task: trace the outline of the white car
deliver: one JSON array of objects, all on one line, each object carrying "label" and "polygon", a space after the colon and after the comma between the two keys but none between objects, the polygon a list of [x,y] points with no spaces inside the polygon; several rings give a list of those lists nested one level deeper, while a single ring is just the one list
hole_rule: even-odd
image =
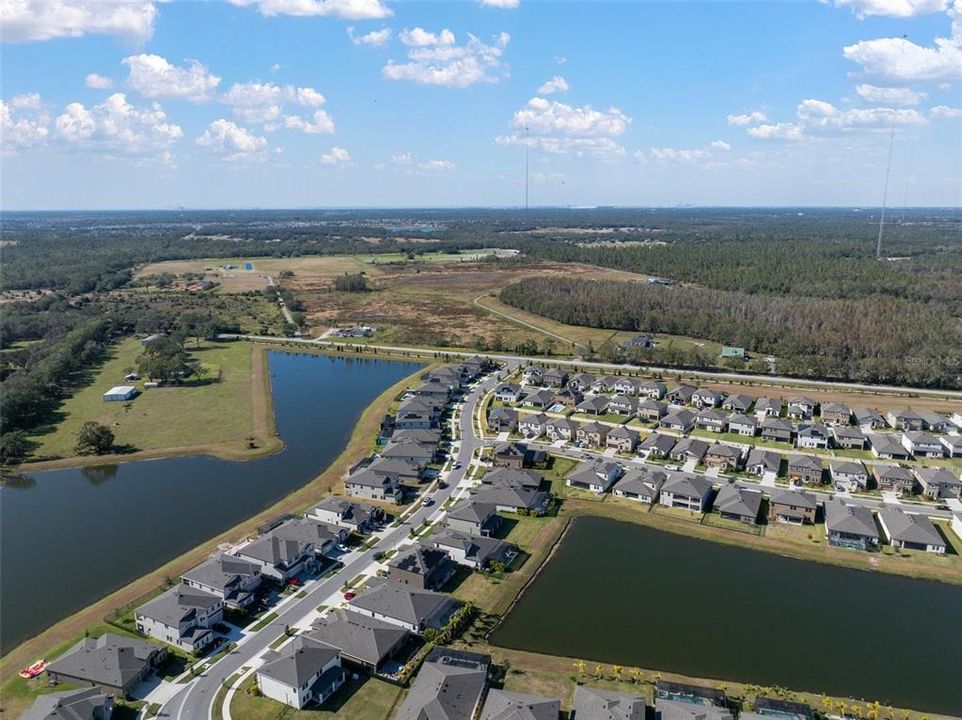
[{"label": "white car", "polygon": [[681,467],[677,465],[672,464],[668,464],[664,466],[666,470],[671,471],[680,471]]}]

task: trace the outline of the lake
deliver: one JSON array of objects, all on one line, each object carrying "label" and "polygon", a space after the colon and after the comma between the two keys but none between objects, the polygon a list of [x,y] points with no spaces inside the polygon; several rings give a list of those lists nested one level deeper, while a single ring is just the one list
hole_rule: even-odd
[{"label": "lake", "polygon": [[962,714],[962,587],[791,559],[764,552],[723,545],[622,522],[590,517],[575,519],[560,547],[492,636],[492,643],[503,647],[681,673],[690,676],[725,679],[854,697],[932,712]]},{"label": "lake", "polygon": [[420,364],[272,352],[268,356],[277,429],[286,446],[281,453],[253,462],[231,462],[208,457],[187,457],[28,473],[25,483],[0,488],[0,624],[3,653],[71,613],[86,606],[267,507],[317,476],[342,452],[362,411],[384,390],[419,369]]}]

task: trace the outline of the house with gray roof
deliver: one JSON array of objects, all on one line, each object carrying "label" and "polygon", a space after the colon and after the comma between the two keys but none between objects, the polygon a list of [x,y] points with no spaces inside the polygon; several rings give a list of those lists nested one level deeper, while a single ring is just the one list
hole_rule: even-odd
[{"label": "house with gray roof", "polygon": [[496,562],[507,568],[519,554],[517,548],[511,544],[495,538],[473,535],[446,528],[437,531],[428,538],[427,543],[446,552],[453,561],[476,570],[484,570]]},{"label": "house with gray roof", "polygon": [[608,491],[616,480],[620,478],[624,472],[624,468],[617,462],[601,460],[582,462],[566,479],[566,486],[587,490],[598,494],[602,494]]},{"label": "house with gray roof", "polygon": [[945,454],[948,458],[962,457],[962,435],[944,435],[940,437],[940,441],[943,446]]},{"label": "house with gray roof", "polygon": [[489,536],[495,532],[501,524],[501,518],[497,514],[497,507],[493,504],[469,499],[462,501],[450,508],[445,517],[445,524],[452,530],[472,535]]},{"label": "house with gray roof", "polygon": [[612,397],[607,408],[609,413],[627,416],[634,415],[637,409],[639,403],[638,398],[626,395],[617,395]]},{"label": "house with gray roof", "polygon": [[777,452],[760,448],[753,448],[749,453],[745,467],[746,472],[753,475],[762,476],[768,473],[778,474],[780,470],[782,455]]},{"label": "house with gray roof", "polygon": [[829,470],[832,482],[837,490],[850,492],[867,488],[869,474],[864,464],[859,461],[839,460],[832,460],[829,464]]},{"label": "house with gray roof", "polygon": [[614,495],[650,505],[657,502],[661,488],[668,476],[668,472],[658,469],[629,467],[624,474],[615,484],[613,488]]},{"label": "house with gray roof", "polygon": [[713,489],[712,482],[699,475],[682,472],[670,473],[661,490],[659,503],[665,507],[681,508],[697,512],[707,512]]},{"label": "house with gray roof", "polygon": [[544,413],[538,413],[534,414],[525,414],[519,415],[518,430],[525,438],[534,438],[538,437],[544,433],[548,418]]},{"label": "house with gray roof", "polygon": [[415,438],[401,438],[394,440],[392,435],[392,439],[379,453],[381,458],[403,461],[416,464],[422,468],[434,461],[438,451],[438,443],[422,441]]},{"label": "house with gray roof", "polygon": [[937,437],[927,432],[921,431],[907,431],[902,434],[901,443],[911,455],[918,458],[942,458],[944,453],[942,444]]},{"label": "house with gray roof", "polygon": [[489,486],[482,486],[471,498],[476,502],[492,505],[500,512],[515,512],[524,511],[537,515],[542,515],[547,510],[550,500],[550,496],[547,492],[501,483],[497,483]]},{"label": "house with gray roof", "polygon": [[628,694],[578,684],[575,688],[570,720],[645,720],[646,712],[646,704],[643,698]]},{"label": "house with gray roof", "polygon": [[798,448],[817,449],[827,449],[829,444],[830,434],[828,428],[824,425],[813,423],[803,423],[797,428],[796,437],[796,445]]},{"label": "house with gray roof", "polygon": [[498,433],[515,431],[518,427],[519,417],[518,411],[512,408],[503,407],[499,407],[491,410],[488,416],[488,426],[491,431]]},{"label": "house with gray roof", "polygon": [[910,452],[904,447],[900,441],[900,437],[892,433],[884,432],[879,433],[866,433],[866,437],[871,451],[875,457],[882,459],[899,460],[908,460],[911,456]]},{"label": "house with gray roof", "polygon": [[501,484],[533,490],[539,489],[545,477],[539,472],[531,469],[501,468],[495,468],[481,477],[482,486],[488,486]]},{"label": "house with gray roof", "polygon": [[666,396],[667,392],[667,385],[663,382],[655,380],[650,380],[640,383],[638,390],[639,394],[654,400],[660,400]]},{"label": "house with gray roof", "polygon": [[696,427],[705,431],[721,433],[726,429],[727,423],[727,415],[719,411],[712,406],[707,406],[696,414]]},{"label": "house with gray roof", "polygon": [[126,698],[134,686],[151,675],[166,662],[168,655],[166,648],[140,639],[121,636],[113,633],[107,633],[97,638],[86,637],[47,666],[46,671],[51,684],[64,683],[83,686],[95,686]]},{"label": "house with gray roof", "polygon": [[787,407],[787,415],[797,420],[808,420],[813,417],[816,406],[816,402],[804,396],[796,396],[788,400]]},{"label": "house with gray roof", "polygon": [[394,720],[474,720],[477,716],[487,684],[491,660],[491,656],[440,647],[433,650],[423,664]]},{"label": "house with gray roof", "polygon": [[917,411],[922,420],[924,429],[931,432],[941,433],[946,431],[950,424],[949,418],[938,412],[926,409]]},{"label": "house with gray roof", "polygon": [[634,396],[638,394],[641,385],[641,381],[635,378],[629,377],[622,377],[617,379],[613,386],[614,392],[624,396]]},{"label": "house with gray roof", "polygon": [[851,422],[852,412],[848,406],[842,403],[834,402],[828,402],[821,405],[820,410],[820,417],[825,424],[834,425],[847,425]]},{"label": "house with gray roof", "polygon": [[370,467],[349,474],[344,480],[345,493],[349,496],[354,497],[400,503],[403,495],[400,483],[400,476],[395,472],[378,472]]},{"label": "house with gray roof", "polygon": [[586,373],[578,373],[569,378],[567,385],[568,388],[575,390],[579,392],[583,392],[588,389],[595,380],[593,375]]},{"label": "house with gray roof", "polygon": [[543,377],[544,384],[548,386],[557,388],[564,387],[568,379],[568,373],[566,370],[559,368],[551,368],[544,372]]},{"label": "house with gray roof", "polygon": [[753,437],[756,435],[759,423],[758,419],[754,416],[750,416],[742,413],[736,413],[728,416],[728,429],[731,433],[749,437]]},{"label": "house with gray roof", "polygon": [[596,393],[608,393],[613,392],[615,384],[620,379],[617,377],[608,375],[596,378],[590,385],[590,390]]},{"label": "house with gray roof", "polygon": [[816,496],[803,490],[777,488],[772,491],[769,503],[769,521],[801,525],[802,524],[814,524],[816,519],[818,504]]},{"label": "house with gray roof", "polygon": [[639,441],[639,433],[635,430],[622,425],[613,428],[607,433],[606,443],[607,447],[612,448],[621,453],[628,454],[633,452]]},{"label": "house with gray roof", "polygon": [[417,544],[411,547],[400,550],[388,563],[388,576],[391,581],[423,589],[433,590],[442,587],[454,574],[456,570],[455,565],[444,550]]},{"label": "house with gray roof", "polygon": [[867,550],[876,550],[879,544],[879,535],[872,512],[866,506],[848,505],[836,498],[825,502],[825,522],[829,542],[832,546],[850,549]]},{"label": "house with gray roof", "polygon": [[782,402],[779,398],[765,397],[759,397],[755,403],[754,410],[756,415],[764,417],[776,418],[780,416],[783,407]]},{"label": "house with gray roof", "polygon": [[578,424],[566,418],[551,418],[547,423],[545,427],[546,435],[552,442],[563,441],[567,442],[573,439],[577,430]]},{"label": "house with gray roof", "polygon": [[439,631],[443,629],[460,605],[448,595],[395,582],[381,578],[371,578],[364,589],[350,601],[350,609],[373,618],[385,621],[419,634],[430,628]]},{"label": "house with gray roof", "polygon": [[735,520],[745,524],[757,525],[763,498],[761,491],[747,489],[736,485],[722,485],[713,503],[713,508],[722,518]]},{"label": "house with gray roof", "polygon": [[560,712],[560,700],[550,699],[524,693],[510,692],[500,689],[491,689],[488,694],[481,713],[480,720],[558,720]]},{"label": "house with gray roof", "polygon": [[525,396],[522,401],[523,406],[544,409],[554,404],[554,398],[555,394],[552,390],[545,388],[533,391]]},{"label": "house with gray roof", "polygon": [[283,582],[316,565],[317,556],[333,549],[344,537],[321,523],[305,518],[297,518],[286,522],[234,551],[234,555],[250,562],[260,564],[262,575]]},{"label": "house with gray roof", "polygon": [[834,446],[843,449],[850,449],[861,450],[865,448],[866,440],[865,434],[860,428],[846,425],[836,425],[831,427],[831,433]]},{"label": "house with gray roof", "polygon": [[600,415],[605,413],[610,402],[609,398],[603,395],[593,395],[586,398],[575,407],[575,412],[596,415]]},{"label": "house with gray roof", "polygon": [[855,424],[860,427],[870,429],[884,428],[886,424],[885,418],[874,408],[860,407],[852,407],[852,413]]},{"label": "house with gray roof", "polygon": [[690,684],[659,680],[656,685],[655,700],[655,720],[734,720],[734,716],[728,709],[726,696],[723,690]]},{"label": "house with gray roof", "polygon": [[666,396],[670,404],[677,406],[683,406],[691,403],[693,395],[697,392],[698,388],[685,384],[681,384],[668,392]]},{"label": "house with gray roof", "polygon": [[346,498],[330,495],[308,511],[307,517],[324,524],[340,527],[362,534],[366,534],[375,530],[380,523],[384,522],[385,516],[383,509],[373,504],[357,502]]},{"label": "house with gray roof", "polygon": [[696,419],[695,414],[684,408],[678,407],[674,407],[669,409],[659,422],[661,427],[683,433],[689,432],[694,426]]},{"label": "house with gray roof", "polygon": [[38,696],[30,708],[20,716],[20,720],[110,720],[113,710],[113,696],[95,687],[49,693]]},{"label": "house with gray roof", "polygon": [[710,447],[710,443],[705,440],[697,438],[687,437],[681,439],[675,444],[670,453],[671,459],[681,462],[685,462],[689,460],[694,460],[699,463],[703,461]]},{"label": "house with gray roof", "polygon": [[927,498],[935,500],[950,498],[959,498],[962,490],[962,481],[948,468],[916,468],[914,472],[922,491]]},{"label": "house with gray roof", "polygon": [[720,406],[724,398],[723,393],[709,388],[698,388],[692,395],[691,400],[691,404],[700,409]]},{"label": "house with gray roof", "polygon": [[737,470],[741,463],[743,452],[742,448],[730,444],[715,442],[708,450],[705,455],[705,462],[710,468],[714,468],[722,472],[728,472]]},{"label": "house with gray roof", "polygon": [[782,442],[791,443],[795,433],[795,429],[793,425],[790,421],[776,417],[766,417],[761,422],[759,426],[760,430],[760,434],[763,439],[776,442]]},{"label": "house with gray roof", "polygon": [[351,610],[336,610],[314,621],[307,637],[339,650],[342,662],[357,666],[367,671],[376,673],[399,653],[412,636],[408,630],[392,623],[366,616]]},{"label": "house with gray roof", "polygon": [[896,409],[888,411],[885,417],[888,423],[892,428],[903,431],[919,431],[924,429],[924,420],[919,414],[910,408],[904,409]]},{"label": "house with gray roof", "polygon": [[640,455],[644,454],[647,458],[664,458],[669,456],[671,451],[677,442],[677,437],[663,433],[653,432],[646,437],[639,445],[638,450]]},{"label": "house with gray roof", "polygon": [[601,423],[592,421],[579,425],[575,432],[576,441],[583,445],[591,447],[600,448],[605,446],[608,433],[612,428]]},{"label": "house with gray roof", "polygon": [[214,641],[212,626],[223,618],[224,603],[220,596],[180,584],[135,609],[134,618],[138,632],[171,644],[190,653],[200,653]]},{"label": "house with gray roof", "polygon": [[500,385],[496,388],[494,396],[496,400],[503,402],[516,403],[521,399],[522,389],[520,385],[508,383],[505,383]]},{"label": "house with gray roof", "polygon": [[346,679],[346,673],[342,667],[340,650],[306,635],[299,635],[276,650],[268,650],[263,657],[263,664],[256,669],[257,684],[263,695],[300,710],[310,704],[322,704],[336,692]]},{"label": "house with gray roof", "polygon": [[741,393],[735,393],[727,397],[722,404],[722,408],[733,413],[740,413],[744,414],[748,412],[754,401],[754,397]]},{"label": "house with gray roof", "polygon": [[911,494],[914,490],[917,482],[915,477],[909,469],[896,465],[886,465],[876,464],[873,468],[877,485],[880,490],[892,491],[899,495],[904,495]]},{"label": "house with gray roof", "polygon": [[645,398],[638,403],[634,412],[635,416],[641,420],[648,422],[658,422],[668,412],[668,404],[664,402],[650,398]]},{"label": "house with gray roof", "polygon": [[821,459],[812,455],[797,453],[789,456],[788,461],[788,477],[791,482],[799,482],[803,484],[816,485],[821,483],[823,470]]},{"label": "house with gray roof", "polygon": [[543,384],[544,368],[538,366],[530,365],[525,367],[522,373],[522,380],[524,385],[538,385]]},{"label": "house with gray roof", "polygon": [[[372,457],[353,468],[350,474],[353,475],[365,468],[378,476],[387,477],[398,483],[398,489],[400,490],[400,484],[419,485],[426,476],[425,468],[420,464],[398,459],[378,457]],[[381,491],[377,489],[385,486],[375,478],[369,478],[365,480],[356,480],[352,476],[351,483],[362,484],[369,481],[375,489],[367,492],[363,487],[357,490],[357,496],[363,496],[369,492],[380,495]],[[371,499],[380,499],[391,500],[393,487],[387,485],[384,498],[376,497]]]},{"label": "house with gray roof", "polygon": [[260,564],[247,561],[228,554],[222,554],[209,559],[189,570],[180,577],[186,586],[218,596],[224,601],[224,607],[231,609],[242,609],[248,607],[255,599],[255,593],[260,584],[262,577]]},{"label": "house with gray roof", "polygon": [[926,552],[942,555],[946,552],[946,542],[929,518],[922,514],[906,513],[903,509],[893,506],[885,506],[877,514],[878,520],[887,541],[894,547],[907,549],[922,550]]}]

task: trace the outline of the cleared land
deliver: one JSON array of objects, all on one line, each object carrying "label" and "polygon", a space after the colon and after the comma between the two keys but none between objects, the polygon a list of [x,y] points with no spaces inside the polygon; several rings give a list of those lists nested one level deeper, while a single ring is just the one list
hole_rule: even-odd
[{"label": "cleared land", "polygon": [[[160,452],[167,454],[210,453],[235,459],[254,456],[279,449],[281,443],[274,435],[273,417],[262,352],[245,343],[201,342],[199,346],[188,343],[189,354],[204,366],[206,373],[199,381],[144,390],[142,382],[125,383],[124,377],[134,366],[143,348],[135,338],[129,338],[110,348],[107,360],[95,371],[90,382],[65,400],[57,414],[56,423],[30,438],[37,446],[32,457],[39,459],[76,459],[74,448],[78,431],[84,422],[95,421],[109,426],[115,435],[115,444],[122,454]],[[103,402],[102,394],[111,387],[131,383],[144,391],[130,402]],[[247,448],[247,438],[252,436],[257,448]]]}]

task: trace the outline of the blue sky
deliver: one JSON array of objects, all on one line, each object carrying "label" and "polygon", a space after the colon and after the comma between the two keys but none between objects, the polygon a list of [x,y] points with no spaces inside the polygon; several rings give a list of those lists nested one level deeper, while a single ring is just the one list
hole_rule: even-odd
[{"label": "blue sky", "polygon": [[889,205],[958,205],[962,167],[962,0],[836,0],[801,2],[540,2],[532,0],[467,0],[463,2],[392,2],[388,0],[247,0],[158,3],[140,0],[78,4],[63,0],[17,0],[2,5],[2,209],[94,208],[519,205],[523,200],[525,151],[530,155],[530,203],[550,205],[879,205],[890,141],[893,147]]}]

